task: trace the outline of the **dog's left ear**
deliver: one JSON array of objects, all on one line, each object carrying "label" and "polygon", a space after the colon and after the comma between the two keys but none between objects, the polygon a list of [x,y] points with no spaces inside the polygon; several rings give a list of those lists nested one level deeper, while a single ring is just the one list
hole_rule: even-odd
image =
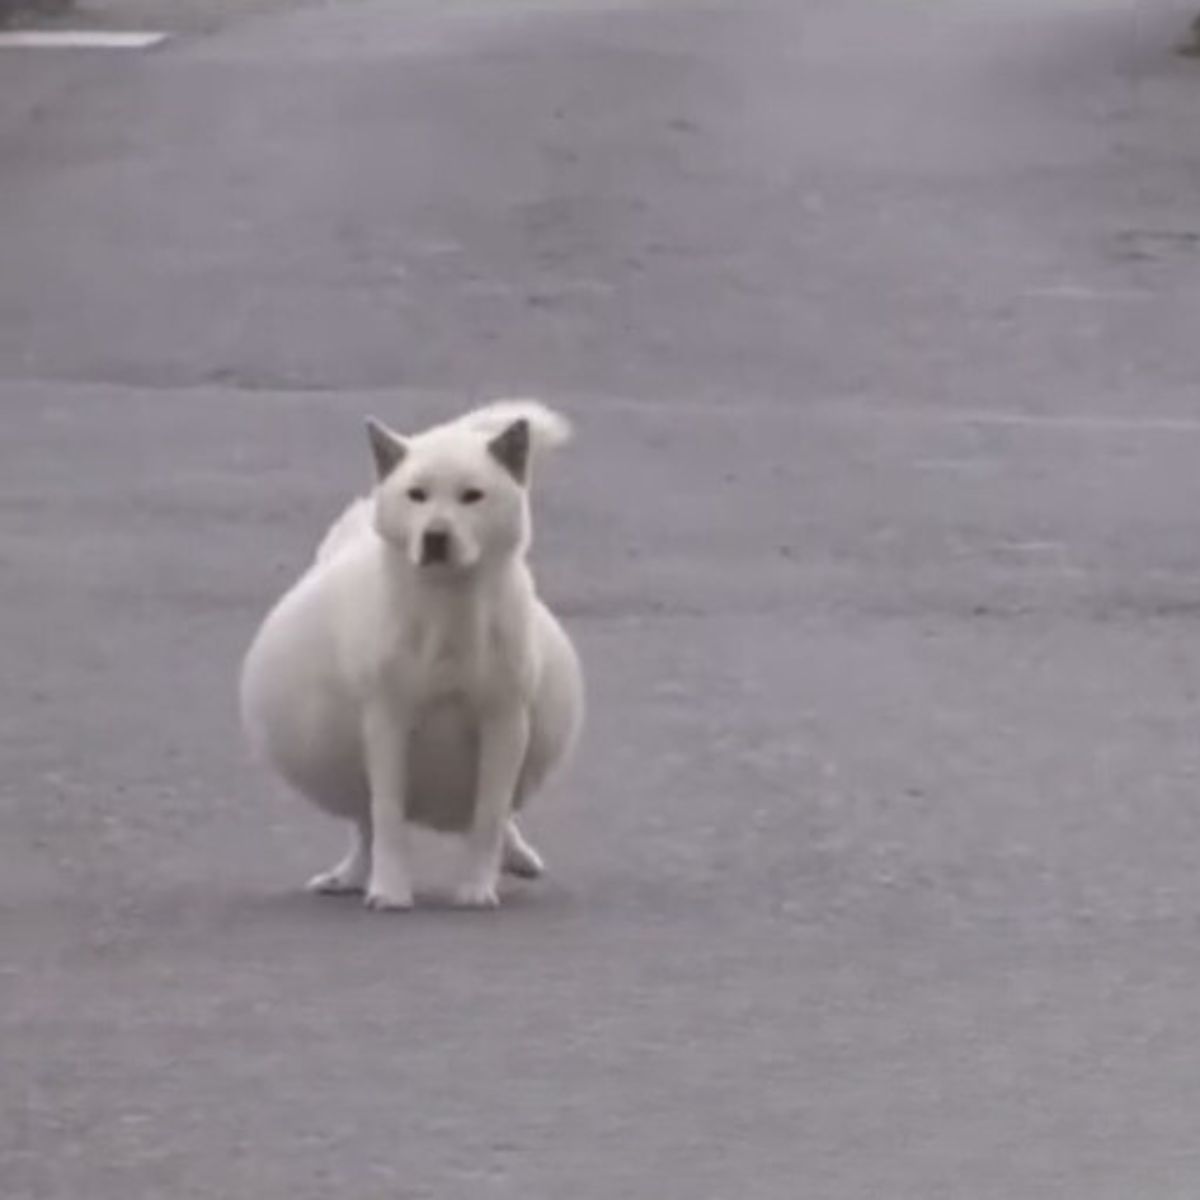
[{"label": "dog's left ear", "polygon": [[530,452],[530,428],[529,421],[522,417],[514,421],[488,443],[488,450],[499,463],[506,468],[518,482],[523,484],[527,481]]},{"label": "dog's left ear", "polygon": [[383,481],[402,462],[408,451],[407,444],[404,439],[386,427],[383,423],[372,417],[368,417],[366,421],[367,432],[379,481]]}]

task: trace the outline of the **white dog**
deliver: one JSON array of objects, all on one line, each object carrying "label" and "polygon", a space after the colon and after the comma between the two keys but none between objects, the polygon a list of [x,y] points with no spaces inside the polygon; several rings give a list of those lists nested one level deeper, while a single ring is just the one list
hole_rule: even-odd
[{"label": "white dog", "polygon": [[406,909],[414,903],[407,824],[464,834],[467,870],[453,892],[456,904],[494,907],[500,869],[531,877],[541,873],[542,862],[518,831],[513,816],[572,750],[583,722],[583,683],[577,654],[562,627],[538,597],[525,559],[531,537],[528,485],[532,453],[567,440],[569,427],[564,419],[533,400],[493,404],[416,436],[403,438],[372,419],[367,425],[378,478],[374,493],[353,503],[327,533],[310,568],[269,613],[247,654],[241,677],[242,719],[251,740],[289,783],[323,809],[354,824],[351,850],[334,868],[310,880],[309,889],[329,893],[363,891],[372,909]]}]

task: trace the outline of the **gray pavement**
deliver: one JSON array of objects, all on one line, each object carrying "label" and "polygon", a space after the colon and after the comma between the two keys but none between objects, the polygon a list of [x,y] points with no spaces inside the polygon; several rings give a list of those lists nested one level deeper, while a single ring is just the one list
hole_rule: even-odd
[{"label": "gray pavement", "polygon": [[[0,56],[0,554],[4,567],[0,804],[0,1195],[5,1200],[568,1197],[572,1200],[1192,1200],[1200,1179],[1200,739],[1200,138],[1196,64],[1171,53],[1188,6],[1119,0],[455,3],[358,2],[240,13],[231,5],[150,55]],[[257,771],[241,747],[232,699],[239,655],[264,609],[300,566],[335,507],[368,479],[363,412],[412,428],[487,394],[542,393],[576,417],[580,439],[540,480],[538,569],[586,654],[593,712],[577,769],[529,817],[552,878],[512,889],[500,913],[381,916],[300,894],[299,882],[338,851],[340,833]]]}]

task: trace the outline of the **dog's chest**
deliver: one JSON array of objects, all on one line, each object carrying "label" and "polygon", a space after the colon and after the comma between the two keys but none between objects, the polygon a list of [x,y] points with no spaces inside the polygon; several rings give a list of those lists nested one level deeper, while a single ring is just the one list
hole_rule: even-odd
[{"label": "dog's chest", "polygon": [[425,620],[414,620],[408,629],[402,656],[405,687],[423,699],[430,700],[479,695],[493,685],[504,672],[506,657],[500,632],[483,617],[473,614],[459,619],[447,619],[439,615]]}]

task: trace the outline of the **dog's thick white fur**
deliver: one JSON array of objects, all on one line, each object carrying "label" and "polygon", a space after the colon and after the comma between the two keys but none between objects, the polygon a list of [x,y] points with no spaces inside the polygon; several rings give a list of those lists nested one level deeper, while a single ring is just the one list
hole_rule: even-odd
[{"label": "dog's thick white fur", "polygon": [[573,750],[583,718],[583,681],[577,654],[561,625],[538,597],[525,559],[531,536],[528,484],[533,457],[570,436],[566,420],[534,400],[496,403],[412,437],[401,437],[374,420],[367,422],[378,481],[372,493],[352,503],[327,532],[310,567],[269,613],[247,653],[241,676],[241,710],[248,737],[285,780],[323,809],[352,823],[352,843],[344,859],[308,884],[317,892],[365,892],[368,907],[403,910],[414,903],[409,824],[464,835],[466,869],[453,890],[456,904],[474,907],[495,906],[500,870],[528,876],[541,874],[541,860],[516,827],[514,814]]}]

